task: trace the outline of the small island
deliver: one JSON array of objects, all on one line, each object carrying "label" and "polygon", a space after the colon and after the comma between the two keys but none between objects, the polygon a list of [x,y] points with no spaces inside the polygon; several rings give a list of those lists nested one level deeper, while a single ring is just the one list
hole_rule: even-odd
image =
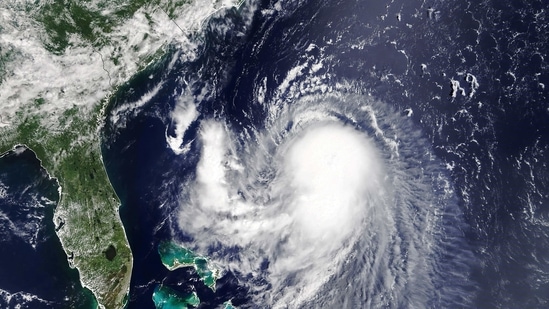
[{"label": "small island", "polygon": [[170,271],[184,267],[193,267],[203,282],[207,286],[215,292],[216,281],[221,275],[221,270],[213,265],[207,258],[203,257],[184,247],[174,242],[168,242],[164,241],[159,244],[158,251],[164,266]]},{"label": "small island", "polygon": [[159,309],[186,309],[190,306],[196,307],[200,304],[200,300],[195,292],[187,294],[183,294],[163,285],[160,285],[155,288],[152,298],[156,308]]}]

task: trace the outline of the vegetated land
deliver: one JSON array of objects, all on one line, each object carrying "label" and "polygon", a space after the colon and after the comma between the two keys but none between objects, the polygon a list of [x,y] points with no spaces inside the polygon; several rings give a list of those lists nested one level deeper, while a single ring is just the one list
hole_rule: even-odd
[{"label": "vegetated land", "polygon": [[[60,121],[64,129],[59,132],[53,132],[42,126],[43,120],[36,113],[26,112],[24,108],[17,113],[21,122],[17,127],[0,128],[0,144],[3,150],[8,150],[16,144],[24,144],[33,150],[51,176],[57,178],[61,189],[60,201],[56,208],[54,218],[57,232],[68,258],[70,264],[78,269],[82,283],[95,294],[99,303],[107,308],[123,308],[128,290],[132,267],[132,256],[121,221],[118,214],[119,201],[107,177],[101,158],[97,116],[101,114],[99,105],[92,115],[85,116],[80,114],[77,107],[65,111]],[[37,98],[36,105],[43,104],[43,100]]]},{"label": "vegetated land", "polygon": [[[9,34],[12,41],[0,42],[0,85],[15,77],[24,87],[4,97],[0,94],[0,104],[9,101],[9,110],[0,111],[0,152],[9,150],[16,145],[23,144],[35,152],[45,169],[59,181],[61,196],[54,215],[56,230],[71,265],[79,270],[81,282],[96,295],[99,305],[109,309],[124,307],[130,281],[132,266],[132,256],[118,212],[119,201],[109,181],[101,159],[101,139],[99,131],[104,116],[102,112],[108,98],[102,101],[89,99],[95,94],[113,91],[134,74],[164,55],[166,45],[176,38],[186,43],[186,33],[195,29],[214,11],[224,6],[224,2],[203,0],[60,0],[40,3],[31,2],[3,3],[0,7],[14,13],[6,21],[13,32]],[[78,61],[90,63],[92,55],[99,55],[103,67],[92,66],[82,70],[71,70],[73,75],[54,77],[50,74],[43,74],[52,63],[51,59],[63,59],[68,53],[74,56],[74,49],[85,53]],[[14,62],[16,66],[23,64],[47,65],[38,76],[63,79],[54,83],[49,80],[35,80],[32,68],[13,74]],[[39,40],[44,48],[37,51],[28,49],[25,41]],[[45,53],[54,56],[35,63],[32,52]],[[20,99],[18,94],[32,92],[34,100]],[[72,77],[80,81],[66,93],[63,85],[71,86]],[[71,106],[69,101],[83,99],[87,102]],[[55,100],[55,94],[64,98],[60,105]],[[232,5],[239,6],[243,1],[235,1]],[[19,86],[10,82],[8,89]],[[87,72],[91,68],[100,68],[95,72]],[[70,62],[60,66],[73,66]],[[18,112],[13,114],[13,105]]]},{"label": "vegetated land", "polygon": [[[132,254],[118,213],[119,201],[109,181],[101,159],[101,143],[99,131],[104,116],[101,112],[107,101],[94,102],[92,106],[84,105],[63,106],[60,112],[57,102],[38,96],[33,102],[21,101],[14,116],[9,117],[7,126],[0,125],[0,152],[9,150],[16,145],[23,144],[35,152],[49,174],[57,179],[60,187],[60,201],[56,207],[54,219],[57,233],[65,251],[70,265],[77,268],[83,285],[94,293],[100,306],[110,309],[123,308],[127,299],[132,269]],[[23,10],[37,22],[30,25],[40,25],[46,35],[42,36],[37,32],[46,51],[63,58],[67,49],[75,44],[100,54],[102,61],[108,60],[122,73],[126,64],[118,60],[129,47],[131,51],[137,51],[137,45],[128,44],[130,38],[113,33],[144,6],[152,6],[159,3],[140,0],[108,1],[102,0],[95,2],[76,0],[63,0],[43,4],[38,7],[30,3],[11,8],[15,10]],[[11,46],[0,54],[0,84],[11,76],[6,67],[10,61],[21,61],[15,56],[29,52],[14,50]],[[163,48],[158,48],[162,43],[161,33],[150,52],[136,52],[140,55],[135,60],[139,70],[162,55]],[[189,1],[168,1],[164,10],[170,12]],[[103,61],[104,78],[108,80],[109,89],[96,89],[99,93],[113,90],[117,85],[110,84],[110,76]],[[53,88],[40,91],[46,94],[64,90]],[[98,52],[105,48],[114,52],[104,56]],[[72,76],[60,76],[69,84]],[[154,29],[153,21],[149,18],[149,29]]]}]

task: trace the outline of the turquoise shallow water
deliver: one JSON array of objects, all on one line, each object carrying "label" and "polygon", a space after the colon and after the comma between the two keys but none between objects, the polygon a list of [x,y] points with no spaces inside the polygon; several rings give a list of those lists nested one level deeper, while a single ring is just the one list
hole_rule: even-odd
[{"label": "turquoise shallow water", "polygon": [[163,264],[170,270],[176,269],[182,267],[193,267],[206,286],[215,291],[216,280],[218,279],[219,273],[211,263],[209,263],[208,259],[198,255],[186,248],[173,242],[161,242],[158,247],[158,251]]},{"label": "turquoise shallow water", "polygon": [[185,309],[191,306],[195,307],[200,304],[200,300],[195,292],[193,292],[186,294],[181,293],[163,285],[159,285],[155,290],[153,294],[152,298],[157,309]]},{"label": "turquoise shallow water", "polygon": [[[200,125],[210,118],[227,123],[236,135],[252,137],[237,142],[245,145],[254,139],[253,133],[264,130],[269,109],[276,100],[288,105],[299,104],[299,95],[310,93],[320,103],[341,84],[349,85],[354,94],[373,96],[381,103],[375,111],[394,111],[399,117],[377,117],[381,133],[367,128],[367,135],[393,139],[400,154],[386,166],[394,170],[388,177],[403,176],[393,194],[400,203],[392,209],[394,215],[373,222],[380,226],[393,221],[399,229],[390,235],[377,227],[364,229],[378,233],[376,237],[364,238],[347,266],[339,270],[309,307],[345,303],[352,307],[443,307],[486,308],[516,307],[547,308],[548,269],[546,260],[548,244],[548,165],[549,84],[546,19],[541,1],[522,2],[423,1],[260,1],[252,25],[244,30],[235,14],[224,12],[205,23],[207,30],[197,54],[170,67],[166,58],[136,77],[116,94],[117,104],[137,102],[162,82],[161,90],[128,119],[123,128],[108,128],[105,155],[107,167],[123,205],[121,213],[135,257],[129,308],[153,308],[152,294],[160,283],[180,292],[196,291],[201,300],[200,308],[218,308],[230,298],[237,307],[255,306],[249,296],[264,295],[257,303],[269,302],[269,282],[236,270],[219,279],[215,293],[201,282],[194,254],[177,248],[160,249],[161,242],[199,243],[208,230],[192,234],[178,223],[178,216],[193,207],[184,184],[193,181],[201,154]],[[199,115],[184,134],[182,145],[190,148],[186,155],[176,156],[166,143],[166,136],[175,136],[173,113],[182,102],[195,104]],[[244,255],[238,247],[213,244],[200,253],[237,266]],[[348,125],[367,123],[367,119],[359,117],[334,105],[335,115]],[[175,265],[177,260],[190,266],[170,271],[164,265]],[[429,199],[447,193],[452,197],[437,204]],[[272,266],[267,259],[260,266],[260,272],[268,273]],[[267,169],[256,186],[264,185],[271,175]],[[417,266],[425,261],[437,264],[433,268]],[[424,179],[432,180],[437,186],[424,185]],[[437,161],[437,169],[423,169]],[[288,119],[287,127],[291,128],[296,119]],[[380,147],[380,152],[391,154],[390,150]],[[288,287],[294,278],[288,277]]]}]

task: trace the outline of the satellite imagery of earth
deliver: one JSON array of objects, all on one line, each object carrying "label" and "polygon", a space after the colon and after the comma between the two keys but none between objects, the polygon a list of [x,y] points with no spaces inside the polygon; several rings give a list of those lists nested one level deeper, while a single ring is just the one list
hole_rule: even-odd
[{"label": "satellite imagery of earth", "polygon": [[13,0],[0,1],[0,308],[108,309],[243,308],[549,308],[549,2],[542,0]]}]

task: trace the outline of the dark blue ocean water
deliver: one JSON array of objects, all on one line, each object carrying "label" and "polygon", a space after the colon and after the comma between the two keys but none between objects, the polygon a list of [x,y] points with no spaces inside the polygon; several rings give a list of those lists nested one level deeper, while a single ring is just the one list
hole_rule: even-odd
[{"label": "dark blue ocean water", "polygon": [[[283,10],[273,11],[276,1],[259,1],[250,25],[241,16],[249,6],[217,12],[205,25],[204,31],[194,35],[199,45],[196,61],[176,63],[174,68],[168,70],[168,63],[178,51],[177,45],[161,60],[136,76],[113,97],[110,109],[139,99],[161,80],[165,81],[162,90],[141,110],[126,120],[126,127],[105,126],[103,152],[110,179],[122,202],[121,215],[135,260],[131,286],[129,308],[154,308],[152,293],[159,283],[185,293],[196,290],[201,300],[201,308],[213,308],[232,298],[234,305],[245,307],[250,298],[249,291],[230,273],[219,280],[215,294],[201,283],[192,269],[181,269],[170,272],[161,264],[157,249],[159,241],[188,236],[173,229],[180,208],[181,182],[194,177],[199,155],[199,145],[193,142],[189,154],[183,162],[166,146],[165,135],[174,131],[170,118],[177,96],[183,93],[202,98],[198,107],[200,116],[186,133],[184,141],[195,140],[200,120],[218,117],[229,122],[237,130],[249,127],[262,129],[267,111],[257,103],[256,86],[266,78],[267,103],[291,69],[305,62],[304,56],[325,60],[320,72],[327,74],[326,85],[333,86],[341,82],[354,83],[355,93],[371,95],[410,119],[428,141],[438,159],[447,166],[464,220],[463,236],[473,256],[468,279],[471,289],[467,296],[471,308],[545,308],[549,306],[549,132],[549,60],[548,4],[543,1],[346,1],[320,1],[281,1]],[[0,157],[0,308],[87,308],[94,305],[89,292],[81,288],[76,271],[69,268],[66,257],[54,232],[53,210],[58,200],[57,183],[49,178],[32,152],[19,148]],[[453,261],[452,252],[445,252],[447,261]]]},{"label": "dark blue ocean water", "polygon": [[89,291],[82,288],[77,270],[69,268],[66,255],[56,234],[53,219],[53,211],[59,199],[57,182],[48,175],[33,152],[23,147],[19,147],[0,155],[0,308],[92,308],[95,304],[94,298]]},{"label": "dark blue ocean water", "polygon": [[[152,111],[142,113],[143,117],[138,117],[128,122],[126,129],[115,133],[106,128],[105,136],[110,138],[105,141],[103,151],[105,164],[111,181],[122,202],[120,214],[125,227],[134,257],[134,269],[140,269],[132,274],[132,286],[128,308],[154,308],[151,295],[158,284],[178,287],[178,291],[186,293],[196,290],[200,294],[201,306],[212,307],[217,306],[232,298],[235,305],[239,303],[238,298],[241,293],[244,299],[246,294],[235,289],[235,285],[224,287],[224,283],[232,281],[230,275],[218,281],[218,286],[215,295],[210,289],[199,283],[199,278],[192,269],[186,268],[170,272],[162,264],[157,249],[159,242],[172,239],[172,227],[178,210],[180,187],[178,180],[187,177],[193,177],[194,169],[198,161],[198,156],[193,160],[181,162],[173,152],[167,148],[164,137],[166,128],[164,123],[157,118],[157,113],[169,113],[170,101],[167,94],[160,94],[159,99],[167,103],[154,106]],[[138,87],[143,90],[147,89],[147,85],[154,85],[155,80],[148,77],[152,74],[160,78],[168,58],[156,66],[148,69],[134,78],[129,87]],[[139,98],[140,92],[133,93],[125,88],[116,99],[131,100]],[[174,80],[178,75],[178,68],[170,72]],[[122,97],[128,93],[132,93],[133,97]],[[166,185],[166,179],[174,180]],[[167,86],[176,87],[172,79],[173,84]]]},{"label": "dark blue ocean water", "polygon": [[[185,269],[169,272],[161,264],[156,248],[160,240],[172,239],[182,180],[194,176],[199,153],[183,162],[166,146],[165,135],[173,133],[169,116],[175,105],[174,93],[190,92],[196,96],[205,89],[209,89],[198,107],[201,117],[225,117],[235,127],[262,127],[266,110],[249,102],[255,102],[254,86],[268,76],[266,96],[270,97],[290,70],[302,61],[304,47],[314,45],[310,55],[326,59],[323,70],[331,76],[328,82],[353,81],[357,92],[371,95],[409,116],[430,142],[438,158],[447,165],[467,226],[463,232],[476,262],[471,265],[470,281],[474,287],[469,296],[472,308],[543,308],[549,305],[549,228],[549,171],[547,166],[549,145],[548,63],[549,37],[544,28],[548,21],[547,4],[540,1],[485,1],[480,3],[465,1],[305,1],[284,4],[282,11],[269,14],[259,12],[273,8],[271,1],[262,1],[251,25],[245,26],[236,10],[222,11],[210,19],[202,36],[196,39],[202,42],[198,59],[189,63],[178,62],[172,71],[166,67],[177,46],[161,61],[142,72],[119,90],[110,108],[138,99],[161,80],[166,81],[161,92],[122,128],[106,127],[103,151],[108,172],[123,205],[121,214],[135,258],[129,308],[153,308],[151,296],[156,284],[163,283],[185,292],[196,289],[202,301],[201,308],[212,308],[231,297],[234,305],[245,304],[247,291],[228,276],[218,281],[219,289],[215,294],[201,285],[192,270]],[[185,141],[193,140],[198,132],[196,123],[185,134]],[[191,86],[181,86],[180,80],[199,80]],[[197,152],[195,143],[190,153]]]}]

